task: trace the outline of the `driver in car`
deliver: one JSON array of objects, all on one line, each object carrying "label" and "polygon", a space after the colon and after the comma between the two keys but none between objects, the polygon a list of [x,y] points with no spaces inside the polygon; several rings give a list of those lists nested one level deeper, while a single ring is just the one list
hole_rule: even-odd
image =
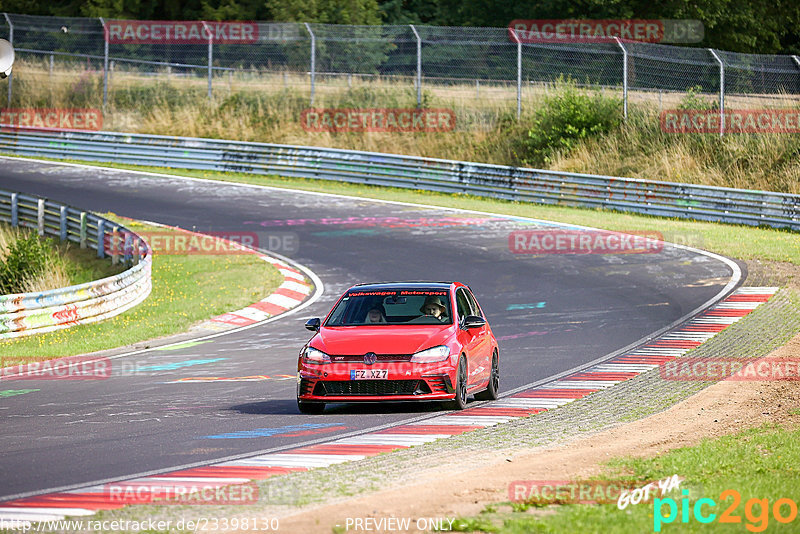
[{"label": "driver in car", "polygon": [[365,319],[365,322],[369,324],[383,323],[387,322],[384,315],[382,310],[378,307],[374,307],[369,310]]},{"label": "driver in car", "polygon": [[442,302],[439,297],[431,295],[425,298],[424,304],[421,306],[420,311],[426,316],[433,316],[443,322],[447,320],[446,315],[447,309]]}]

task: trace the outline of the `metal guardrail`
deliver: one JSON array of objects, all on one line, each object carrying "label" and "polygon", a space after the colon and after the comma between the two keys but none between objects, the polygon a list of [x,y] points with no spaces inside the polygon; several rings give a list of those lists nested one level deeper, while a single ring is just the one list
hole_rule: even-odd
[{"label": "metal guardrail", "polygon": [[298,177],[486,196],[516,201],[587,208],[599,208],[661,216],[800,230],[800,195],[541,170],[409,156],[323,148],[108,132],[50,132],[14,127],[0,128],[0,151],[19,155],[192,169]]},{"label": "metal guardrail", "polygon": [[[0,190],[0,220],[13,226],[35,229],[42,236],[51,236],[76,243],[82,248],[95,249],[100,259],[110,255],[113,264],[124,263],[133,265],[128,269],[114,276],[78,285],[41,292],[0,295],[0,339],[18,337],[57,330],[80,324],[85,324],[113,317],[138,304],[148,296],[151,290],[151,272],[152,260],[149,247],[142,238],[114,222],[90,213],[38,197]],[[112,245],[117,236],[124,236],[126,247]]]}]

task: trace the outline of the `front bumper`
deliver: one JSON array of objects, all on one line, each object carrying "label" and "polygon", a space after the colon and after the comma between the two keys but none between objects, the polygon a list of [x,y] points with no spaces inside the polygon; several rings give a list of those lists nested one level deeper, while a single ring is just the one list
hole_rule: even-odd
[{"label": "front bumper", "polygon": [[357,380],[350,379],[350,369],[365,369],[365,364],[325,364],[321,365],[301,364],[298,374],[297,396],[299,400],[330,402],[444,400],[453,399],[455,392],[453,385],[454,371],[449,361],[430,364],[414,364],[406,362],[393,364],[373,365],[370,369],[387,369],[387,379]]}]

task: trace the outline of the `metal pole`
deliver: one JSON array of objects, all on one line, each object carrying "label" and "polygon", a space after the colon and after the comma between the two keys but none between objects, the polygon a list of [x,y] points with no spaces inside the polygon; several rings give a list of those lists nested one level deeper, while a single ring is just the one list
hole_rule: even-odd
[{"label": "metal pole", "polygon": [[316,46],[315,41],[315,36],[309,24],[310,23],[304,23],[306,28],[310,35],[311,39],[310,64],[310,85],[311,83],[310,92],[311,90],[310,99],[310,105],[313,106],[314,104],[315,88],[315,50]]},{"label": "metal pole", "polygon": [[797,65],[799,68],[800,66],[800,58],[797,57],[799,56],[793,55],[791,56]]},{"label": "metal pole", "polygon": [[411,28],[416,38],[417,44],[417,77],[416,81],[417,91],[417,108],[421,107],[421,87],[422,65],[422,59],[421,55],[422,51],[422,46],[421,39],[414,25],[409,25]]},{"label": "metal pole", "polygon": [[625,120],[627,120],[628,114],[628,53],[621,41],[618,37],[614,37],[615,40],[623,53],[623,115]]},{"label": "metal pole", "polygon": [[211,99],[212,97],[212,87],[213,65],[213,35],[206,21],[202,21],[203,26],[208,33],[208,98]]},{"label": "metal pole", "polygon": [[517,30],[511,30],[511,34],[517,45],[517,119],[520,119],[521,115],[521,90],[522,68],[522,45],[518,35]]},{"label": "metal pole", "polygon": [[[8,76],[7,102],[7,105],[10,109],[11,105],[12,99],[13,72],[13,70]],[[4,13],[5,20],[9,26],[9,42],[13,48],[14,36],[14,30],[13,25],[7,13]]]},{"label": "metal pole", "polygon": [[725,128],[724,105],[725,78],[724,63],[718,55],[713,49],[709,48],[708,50],[719,64],[720,70],[720,94],[719,98],[720,116],[720,136],[724,135]]},{"label": "metal pole", "polygon": [[107,106],[108,96],[108,81],[109,59],[109,36],[107,27],[103,17],[98,17],[103,27],[104,37],[104,68],[103,91],[103,111],[105,112]]}]

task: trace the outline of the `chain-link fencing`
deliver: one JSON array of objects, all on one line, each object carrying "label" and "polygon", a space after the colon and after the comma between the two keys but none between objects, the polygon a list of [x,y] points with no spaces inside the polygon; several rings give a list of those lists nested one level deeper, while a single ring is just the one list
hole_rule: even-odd
[{"label": "chain-link fencing", "polygon": [[0,36],[12,41],[17,55],[16,73],[25,74],[26,81],[9,78],[5,106],[9,108],[27,103],[22,97],[26,87],[67,87],[72,99],[104,108],[126,88],[126,98],[135,98],[137,87],[169,81],[210,97],[246,90],[266,92],[288,91],[293,97],[307,99],[308,105],[348,104],[348,93],[363,87],[380,88],[385,92],[374,97],[376,107],[391,89],[398,95],[390,104],[425,107],[435,99],[445,101],[458,111],[519,114],[560,78],[571,79],[578,85],[619,93],[627,117],[628,103],[657,102],[659,110],[679,107],[688,94],[703,97],[709,108],[723,113],[726,105],[754,109],[797,104],[800,93],[800,60],[795,56],[755,55],[633,41],[553,43],[520,40],[515,31],[503,28],[411,26],[365,26],[260,22],[244,23],[125,21],[4,14],[0,21]]}]

